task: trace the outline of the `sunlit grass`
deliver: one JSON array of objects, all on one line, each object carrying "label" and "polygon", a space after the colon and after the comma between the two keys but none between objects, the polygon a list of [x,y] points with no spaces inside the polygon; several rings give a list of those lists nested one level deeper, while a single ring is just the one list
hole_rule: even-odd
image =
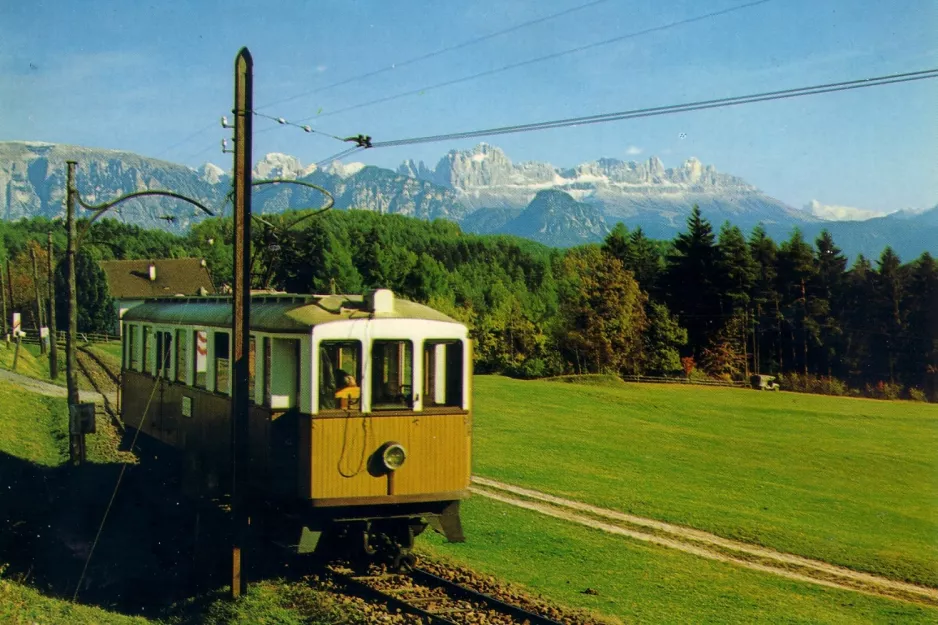
[{"label": "sunlit grass", "polygon": [[703,529],[722,535],[905,580],[938,585],[938,411],[933,405],[694,386],[610,383],[574,384],[555,381],[520,381],[494,376],[477,376],[475,384],[474,473],[627,512]]}]

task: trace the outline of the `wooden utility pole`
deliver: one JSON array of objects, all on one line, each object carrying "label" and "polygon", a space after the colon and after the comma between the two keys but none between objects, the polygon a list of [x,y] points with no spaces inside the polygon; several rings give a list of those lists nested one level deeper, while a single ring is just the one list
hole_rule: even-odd
[{"label": "wooden utility pole", "polygon": [[12,272],[11,268],[12,264],[9,258],[6,266],[7,284],[9,299],[9,304],[11,312],[15,311],[16,308],[14,300],[13,282],[12,277]]},{"label": "wooden utility pole", "polygon": [[234,192],[234,275],[232,305],[233,316],[232,339],[232,359],[233,365],[231,415],[232,493],[232,514],[233,526],[231,596],[236,599],[247,591],[247,576],[242,572],[248,568],[243,558],[247,545],[250,521],[249,500],[247,489],[249,472],[248,354],[245,348],[249,337],[250,317],[251,172],[252,162],[253,78],[253,60],[246,46],[240,50],[235,61],[235,79]]},{"label": "wooden utility pole", "polygon": [[2,266],[0,266],[0,299],[2,299],[2,329],[3,337],[6,337],[9,331],[8,328],[7,316],[8,312],[7,305],[7,295],[3,277],[3,273]]},{"label": "wooden utility pole", "polygon": [[[76,161],[67,161],[66,211],[67,231],[67,244],[66,259],[67,267],[68,301],[67,311],[68,319],[66,338],[66,368],[67,400],[70,410],[76,410],[80,401],[77,377],[76,344],[77,332],[77,307],[76,272],[77,236],[75,214],[78,196],[75,178]],[[85,434],[70,433],[70,443],[69,447],[70,461],[73,465],[82,464],[85,458]]]},{"label": "wooden utility pole", "polygon": [[41,291],[39,283],[39,275],[35,248],[30,244],[30,254],[32,262],[34,289],[36,304],[36,316],[37,330],[39,334],[40,353],[45,355],[46,351],[45,343],[42,340],[41,333],[41,329],[45,327]]},{"label": "wooden utility pole", "polygon": [[57,345],[57,334],[55,314],[54,265],[53,258],[53,237],[52,232],[49,232],[47,238],[47,255],[48,265],[47,269],[48,291],[48,321],[50,341],[49,363],[50,374],[50,378],[54,380],[58,378]]}]

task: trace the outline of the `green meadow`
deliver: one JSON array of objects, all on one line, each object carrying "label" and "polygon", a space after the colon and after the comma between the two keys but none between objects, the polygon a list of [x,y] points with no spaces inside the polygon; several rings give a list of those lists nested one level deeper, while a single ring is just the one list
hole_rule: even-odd
[{"label": "green meadow", "polygon": [[462,505],[461,514],[466,533],[466,543],[450,544],[433,532],[426,532],[418,539],[419,551],[514,583],[562,604],[583,609],[614,623],[804,623],[834,623],[848,625],[863,623],[938,623],[938,608],[913,604],[800,582],[609,534],[497,502],[476,495]]},{"label": "green meadow", "polygon": [[721,535],[898,579],[938,586],[938,410],[935,405],[683,385],[626,384],[610,378],[586,378],[573,381],[523,381],[495,376],[475,377],[474,474],[626,512],[701,529]]}]

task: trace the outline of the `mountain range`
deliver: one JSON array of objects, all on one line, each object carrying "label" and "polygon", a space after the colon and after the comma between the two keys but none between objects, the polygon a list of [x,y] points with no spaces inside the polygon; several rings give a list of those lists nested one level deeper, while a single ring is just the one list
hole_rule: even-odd
[{"label": "mountain range", "polygon": [[[938,206],[921,212],[900,212],[863,221],[831,221],[824,219],[864,215],[855,209],[813,203],[804,210],[794,209],[741,179],[692,158],[671,169],[655,156],[641,162],[605,158],[564,169],[542,162],[513,163],[500,148],[483,143],[470,150],[448,152],[432,169],[423,162],[405,161],[394,171],[356,163],[334,162],[324,167],[305,166],[293,156],[270,153],[254,165],[254,179],[298,179],[322,186],[335,196],[337,208],[355,208],[427,219],[455,220],[468,232],[513,234],[554,246],[570,246],[603,239],[615,223],[622,221],[631,229],[639,226],[651,238],[670,239],[683,230],[691,207],[696,204],[716,230],[726,220],[747,232],[760,223],[777,242],[786,239],[795,226],[811,241],[826,227],[850,257],[861,253],[875,258],[889,244],[907,261],[926,251],[938,255]],[[209,206],[222,208],[232,180],[224,168],[208,163],[197,169],[126,152],[35,142],[0,142],[0,218],[11,219],[41,215],[52,219],[64,213],[65,161],[76,160],[79,164],[77,183],[82,198],[89,203],[100,202],[126,192],[147,189],[164,189],[190,196]],[[206,216],[191,205],[167,198],[130,201],[109,216],[142,226],[181,232]],[[254,211],[264,213],[320,206],[323,196],[312,189],[283,184],[259,186],[253,198]]]}]

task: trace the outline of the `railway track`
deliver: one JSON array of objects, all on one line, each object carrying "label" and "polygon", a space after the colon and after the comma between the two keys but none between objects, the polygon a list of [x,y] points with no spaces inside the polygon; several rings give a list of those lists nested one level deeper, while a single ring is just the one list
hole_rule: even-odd
[{"label": "railway track", "polygon": [[[76,351],[76,362],[81,373],[89,382],[95,391],[103,397],[103,409],[119,433],[123,434],[125,428],[119,417],[117,407],[113,405],[110,399],[110,394],[115,392],[119,384],[118,378],[100,358],[85,347],[78,347]],[[110,390],[104,387],[109,383],[114,386]]]},{"label": "railway track", "polygon": [[383,571],[370,575],[357,575],[349,569],[332,565],[327,570],[327,574],[345,591],[367,600],[382,603],[387,606],[389,612],[412,615],[416,622],[431,625],[461,625],[465,624],[508,625],[562,625],[558,621],[449,580],[421,568],[415,568],[406,573],[392,573]]}]

